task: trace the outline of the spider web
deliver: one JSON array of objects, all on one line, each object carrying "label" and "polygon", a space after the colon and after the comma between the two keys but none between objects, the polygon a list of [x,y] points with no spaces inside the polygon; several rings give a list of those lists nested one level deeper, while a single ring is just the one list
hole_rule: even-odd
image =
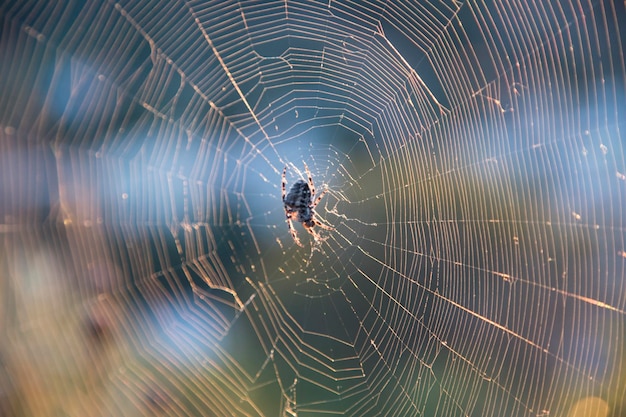
[{"label": "spider web", "polygon": [[[618,416],[626,412],[625,335],[626,311],[625,246],[626,161],[623,135],[625,110],[624,4],[612,1],[347,1],[201,2],[191,1],[49,2],[36,0],[1,4],[0,66],[1,282],[0,396],[3,415],[38,415],[393,416]],[[329,190],[315,210],[334,230],[320,230],[318,243],[296,223],[302,249],[290,237],[281,200],[281,173],[286,165],[288,186],[304,176],[307,163],[318,191]]]}]

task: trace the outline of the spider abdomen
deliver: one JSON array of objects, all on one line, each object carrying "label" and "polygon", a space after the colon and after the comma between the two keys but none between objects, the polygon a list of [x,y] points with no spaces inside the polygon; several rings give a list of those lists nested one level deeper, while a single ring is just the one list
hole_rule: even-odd
[{"label": "spider abdomen", "polygon": [[312,221],[312,211],[310,207],[312,202],[311,197],[311,191],[308,183],[302,180],[298,180],[291,188],[284,200],[284,204],[288,214],[293,213],[297,213],[296,216],[291,215],[293,220],[303,223]]}]

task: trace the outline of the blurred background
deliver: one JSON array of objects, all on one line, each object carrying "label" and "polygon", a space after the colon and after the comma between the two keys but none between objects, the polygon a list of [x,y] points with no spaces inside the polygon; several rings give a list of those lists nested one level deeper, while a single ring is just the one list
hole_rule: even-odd
[{"label": "blurred background", "polygon": [[[0,416],[521,416],[614,417],[626,415],[626,144],[625,3],[612,0],[254,1],[4,1],[0,12]],[[302,247],[296,245],[285,220],[281,183],[285,166],[287,187],[306,176],[307,165],[320,200],[315,215],[334,229],[316,228],[317,240],[294,222]]]}]

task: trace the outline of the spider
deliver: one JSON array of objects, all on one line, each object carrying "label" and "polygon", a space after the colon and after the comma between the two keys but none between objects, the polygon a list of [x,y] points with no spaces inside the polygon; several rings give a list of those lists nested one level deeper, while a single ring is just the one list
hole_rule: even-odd
[{"label": "spider", "polygon": [[314,236],[315,241],[319,241],[319,236],[313,229],[314,226],[319,226],[324,229],[329,230],[333,230],[333,228],[322,223],[315,219],[315,208],[327,191],[325,189],[317,198],[315,195],[315,188],[312,177],[307,165],[303,164],[308,177],[308,183],[301,179],[295,182],[291,187],[290,191],[286,195],[286,176],[287,166],[285,166],[282,175],[282,197],[288,228],[296,244],[303,247],[292,224],[292,221],[297,221],[301,223],[307,232]]}]

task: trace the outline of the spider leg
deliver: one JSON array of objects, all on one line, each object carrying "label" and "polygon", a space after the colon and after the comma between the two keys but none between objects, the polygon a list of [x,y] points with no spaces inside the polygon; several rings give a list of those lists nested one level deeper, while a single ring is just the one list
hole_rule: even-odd
[{"label": "spider leg", "polygon": [[315,231],[312,226],[309,227],[304,224],[303,225],[304,227],[307,232],[311,234],[316,242],[319,241],[319,236]]},{"label": "spider leg", "polygon": [[292,224],[291,218],[288,216],[286,220],[288,225],[288,229],[291,235],[295,242],[298,246],[303,247],[297,235],[297,233],[295,229]]},{"label": "spider leg", "polygon": [[334,228],[325,224],[321,222],[316,219],[314,221],[316,226],[318,226],[323,229],[328,230],[334,230]]},{"label": "spider leg", "polygon": [[286,174],[287,166],[285,166],[282,175],[282,199],[283,203],[285,201],[286,193]]},{"label": "spider leg", "polygon": [[315,188],[313,180],[309,169],[305,162],[304,164],[305,170],[308,177],[309,188],[310,188],[312,199],[315,195]]},{"label": "spider leg", "polygon": [[322,198],[327,192],[328,191],[326,188],[325,190],[321,192],[319,196],[316,197],[314,201],[311,205],[310,207],[313,208],[315,208]]}]

